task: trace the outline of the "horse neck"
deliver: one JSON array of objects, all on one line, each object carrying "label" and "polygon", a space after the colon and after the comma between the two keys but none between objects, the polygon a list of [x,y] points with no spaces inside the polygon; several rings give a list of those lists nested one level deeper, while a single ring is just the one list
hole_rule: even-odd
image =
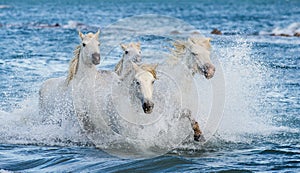
[{"label": "horse neck", "polygon": [[93,64],[88,65],[83,62],[83,57],[84,59],[83,55],[84,57],[83,53],[80,53],[78,65],[78,67],[77,71],[76,76],[80,78],[83,76],[89,75],[97,72],[96,66]]},{"label": "horse neck", "polygon": [[135,76],[135,70],[134,70],[132,65],[130,66],[128,66],[128,68],[124,70],[124,72],[121,77],[122,78],[124,82],[127,86],[130,85],[130,84],[134,78]]},{"label": "horse neck", "polygon": [[194,59],[190,51],[188,50],[185,51],[185,52],[179,55],[178,60],[185,64],[186,65],[190,68],[194,65],[195,61],[194,63]]},{"label": "horse neck", "polygon": [[133,67],[131,61],[127,59],[123,58],[123,62],[121,72],[120,71],[120,76],[123,78],[127,78],[129,74],[130,75],[133,75],[131,74],[133,71]]}]

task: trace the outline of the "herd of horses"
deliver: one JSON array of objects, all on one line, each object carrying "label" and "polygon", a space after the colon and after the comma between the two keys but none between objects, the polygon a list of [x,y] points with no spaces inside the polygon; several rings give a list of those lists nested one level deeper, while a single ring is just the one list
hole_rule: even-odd
[{"label": "herd of horses", "polygon": [[[116,111],[112,104],[107,104],[107,102],[112,102],[112,92],[110,91],[113,85],[116,86],[130,88],[130,93],[129,97],[135,98],[135,103],[149,117],[155,109],[155,103],[153,100],[154,83],[158,78],[158,68],[168,68],[172,70],[180,70],[183,66],[188,69],[191,77],[198,73],[209,79],[213,77],[215,72],[215,68],[210,59],[210,53],[211,47],[209,38],[197,36],[192,36],[185,40],[178,40],[173,42],[174,48],[165,62],[161,64],[147,64],[142,62],[141,47],[140,43],[120,44],[124,54],[113,70],[97,70],[96,65],[100,64],[100,46],[99,37],[100,31],[97,32],[84,34],[79,31],[79,35],[81,42],[75,49],[73,58],[70,62],[68,76],[66,77],[53,78],[49,79],[42,84],[39,93],[39,109],[45,123],[60,123],[62,118],[55,115],[62,114],[76,117],[84,132],[92,134],[100,130],[102,134],[109,130],[110,126],[105,126],[104,119],[95,119],[95,115],[98,118],[105,114]],[[189,119],[195,142],[196,141],[204,140],[203,134],[198,123],[192,116],[192,111],[187,108],[181,108],[181,116]],[[178,85],[188,85],[183,74]],[[104,94],[95,96],[95,88],[102,90]],[[104,105],[110,105],[103,109],[98,108]],[[103,122],[103,128],[98,129]]]}]

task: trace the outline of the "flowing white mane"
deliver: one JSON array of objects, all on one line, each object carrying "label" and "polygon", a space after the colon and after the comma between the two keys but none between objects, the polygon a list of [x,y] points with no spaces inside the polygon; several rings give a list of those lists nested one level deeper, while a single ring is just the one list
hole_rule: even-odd
[{"label": "flowing white mane", "polygon": [[[69,71],[66,81],[67,85],[69,84],[72,79],[73,79],[75,74],[77,73],[79,60],[80,53],[81,47],[81,45],[77,45],[75,48],[74,53],[73,51],[74,56],[70,62],[69,67]],[[87,37],[91,39],[94,38],[95,34],[91,33],[89,33],[85,35]],[[80,32],[80,37],[83,38],[83,34],[81,33]]]},{"label": "flowing white mane", "polygon": [[183,62],[188,68],[192,74],[193,75],[197,73],[203,75],[208,79],[212,78],[215,72],[215,68],[210,59],[211,49],[210,38],[208,38],[197,36],[192,36],[185,40],[178,40],[173,42],[174,47],[171,51],[171,55],[167,62],[168,64],[173,65],[178,64],[179,61]]},{"label": "flowing white mane", "polygon": [[154,79],[158,79],[157,76],[155,68],[157,68],[155,66],[147,64],[143,64],[142,66],[141,64],[141,68],[146,71],[150,73],[151,73],[154,78]]},{"label": "flowing white mane", "polygon": [[78,65],[80,53],[81,46],[80,45],[76,46],[76,47],[73,53],[74,55],[74,56],[70,62],[69,66],[69,70],[68,75],[66,80],[67,84],[68,85],[73,78],[76,73],[78,69]]},{"label": "flowing white mane", "polygon": [[[198,37],[190,37],[187,41],[175,40],[177,41],[173,42],[173,46],[176,48],[172,50],[173,55],[177,57],[182,57],[180,56],[188,52],[186,51],[189,50],[191,54],[192,53],[198,53],[197,49],[195,48],[198,46],[205,48],[206,50],[210,50],[211,46],[210,41],[211,40],[210,38]],[[197,52],[195,52],[196,50]]]}]

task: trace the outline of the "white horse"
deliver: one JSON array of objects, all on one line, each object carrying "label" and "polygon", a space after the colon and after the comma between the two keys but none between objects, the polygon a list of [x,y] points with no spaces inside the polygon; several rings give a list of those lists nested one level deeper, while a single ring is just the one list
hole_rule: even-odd
[{"label": "white horse", "polygon": [[[116,72],[113,71],[99,70],[95,76],[88,74],[78,80],[72,83],[73,100],[76,114],[81,125],[84,131],[87,132],[88,136],[93,136],[93,138],[99,138],[101,133],[104,134],[111,134],[111,129],[119,131],[116,126],[120,126],[112,119],[119,116],[115,106],[122,105],[126,105],[128,108],[128,103],[118,103],[114,102],[114,97],[121,97],[118,95],[113,95],[118,92],[113,90],[123,91],[128,90],[129,92],[125,94],[126,98],[131,98],[131,105],[136,106],[138,110],[143,110],[143,112],[147,114],[151,113],[154,106],[152,100],[153,88],[153,84],[156,79],[156,70],[155,72],[156,65],[146,64],[138,65],[135,63],[140,56],[140,50],[136,51],[136,49],[130,49],[128,46],[123,55],[123,61],[119,64],[122,66],[119,71],[122,77],[118,76]],[[77,61],[72,61],[73,65],[69,67],[76,66]],[[139,48],[139,44],[130,44],[133,45]],[[125,50],[125,44],[120,46]],[[126,70],[126,74],[122,72]],[[77,72],[75,70],[72,74]]]},{"label": "white horse", "polygon": [[[141,54],[140,43],[130,43],[128,44],[121,44],[121,46],[124,52],[123,56],[120,61],[119,61],[115,67],[115,69],[116,73],[120,75],[122,79],[123,78],[126,77],[132,68],[132,64],[131,61],[137,62],[141,62]],[[191,116],[191,111],[187,109],[186,110],[182,110],[182,117],[188,117],[191,122],[193,130],[194,130],[194,138],[195,140],[199,140],[199,139],[202,134],[199,127],[198,122],[194,120]],[[151,101],[149,102],[144,102],[143,104],[143,108],[147,108],[147,107],[151,108],[152,111],[153,107],[153,102]],[[180,58],[184,60],[188,58],[184,56]],[[174,66],[179,65],[179,63],[175,64],[177,65],[172,64],[172,68],[174,68]],[[206,64],[205,66],[209,66],[208,63],[210,61],[203,63],[203,64],[207,63]],[[151,110],[150,113],[152,112]]]},{"label": "white horse", "polygon": [[100,62],[99,38],[100,30],[95,34],[89,33],[85,35],[80,32],[79,33],[81,40],[81,44],[77,46],[74,52],[74,57],[71,61],[68,76],[66,77],[55,78],[49,79],[43,83],[39,91],[39,107],[41,116],[43,116],[43,120],[52,122],[61,123],[62,116],[68,115],[73,112],[73,105],[71,95],[71,89],[70,84],[81,79],[86,75],[91,76],[95,75],[97,72],[95,65],[98,65]]},{"label": "white horse", "polygon": [[198,74],[203,75],[208,79],[212,78],[215,72],[215,68],[210,59],[210,50],[211,52],[210,38],[206,38],[197,36],[193,36],[185,40],[178,40],[173,42],[175,49],[172,50],[172,54],[163,64],[159,66],[161,70],[167,70],[168,73],[173,74],[177,74],[176,81],[180,88],[180,91],[183,92],[180,96],[177,96],[181,99],[182,115],[180,116],[185,116],[189,118],[194,132],[194,140],[199,141],[204,139],[202,132],[197,121],[193,118],[192,113],[197,112],[198,103],[191,104],[191,100],[194,98],[198,98],[193,94],[197,93],[197,89],[192,84],[194,79],[193,76],[198,73]]},{"label": "white horse", "polygon": [[[125,83],[126,81],[128,86],[129,82],[128,79],[132,79],[133,76],[129,76],[134,74],[132,73],[133,69],[134,69],[141,72],[141,71],[136,64],[137,63],[141,63],[141,52],[140,43],[130,42],[132,43],[126,44],[121,44],[121,48],[124,50],[123,55],[121,59],[117,64],[115,67],[115,71],[121,78]],[[148,114],[151,113],[154,106],[154,104],[152,101],[153,90],[153,86],[154,80],[148,79],[145,77],[143,78],[139,77],[139,79],[137,79],[136,83],[140,85],[140,89],[144,94],[145,92],[145,98],[141,99],[144,111],[144,112]],[[147,64],[149,65],[141,65],[141,69],[147,70],[153,73],[153,74],[156,80],[156,74],[155,70],[158,64],[152,64],[154,65]],[[143,83],[147,83],[148,81],[148,87],[141,85]],[[142,83],[141,80],[145,80]],[[150,86],[149,82],[152,82]]]}]

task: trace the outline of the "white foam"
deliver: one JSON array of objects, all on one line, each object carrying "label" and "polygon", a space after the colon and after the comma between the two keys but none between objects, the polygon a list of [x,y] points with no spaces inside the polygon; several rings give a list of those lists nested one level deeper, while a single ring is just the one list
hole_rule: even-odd
[{"label": "white foam", "polygon": [[1,142],[4,143],[6,142],[14,144],[33,144],[56,145],[68,145],[74,143],[78,143],[85,144],[89,142],[86,137],[82,133],[80,128],[78,124],[71,122],[69,123],[74,123],[73,128],[68,128],[71,126],[66,126],[58,124],[42,124],[42,118],[39,114],[38,103],[38,96],[35,95],[35,97],[30,98],[20,103],[20,108],[16,109],[11,112],[0,111],[0,126],[1,126],[0,130]]},{"label": "white foam", "polygon": [[264,107],[265,103],[264,96],[266,93],[263,88],[266,84],[266,80],[271,78],[268,69],[257,62],[251,56],[252,47],[251,43],[244,39],[236,38],[233,45],[232,43],[225,47],[220,47],[215,49],[220,59],[224,71],[226,87],[226,101],[223,118],[218,133],[221,138],[235,142],[239,142],[246,139],[242,136],[249,135],[269,135],[284,130],[292,130],[287,127],[283,128],[279,128],[272,123],[272,114],[269,107]]},{"label": "white foam", "polygon": [[0,9],[11,8],[11,6],[7,5],[0,5]]},{"label": "white foam", "polygon": [[278,27],[274,28],[271,32],[263,31],[262,31],[258,34],[263,35],[267,35],[284,36],[295,36],[295,34],[300,34],[300,23],[298,22],[294,22],[287,26],[283,27]]}]

